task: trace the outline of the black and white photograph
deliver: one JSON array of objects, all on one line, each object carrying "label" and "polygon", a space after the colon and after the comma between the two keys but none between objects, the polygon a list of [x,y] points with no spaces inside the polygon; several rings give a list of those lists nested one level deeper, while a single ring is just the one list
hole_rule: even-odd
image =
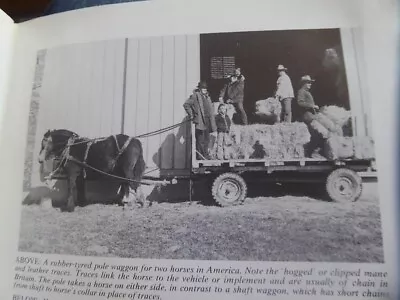
[{"label": "black and white photograph", "polygon": [[225,32],[115,39],[44,49],[38,52],[32,90],[26,144],[19,244],[19,251],[54,254],[131,258],[199,260],[326,262],[384,263],[379,192],[369,94],[367,85],[362,34],[360,28],[325,28],[319,29]]}]

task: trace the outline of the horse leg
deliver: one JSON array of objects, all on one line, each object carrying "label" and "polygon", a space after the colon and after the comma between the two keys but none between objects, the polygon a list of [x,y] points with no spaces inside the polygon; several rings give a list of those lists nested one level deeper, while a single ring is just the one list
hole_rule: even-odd
[{"label": "horse leg", "polygon": [[68,212],[73,212],[75,208],[75,206],[77,199],[77,179],[79,175],[79,167],[74,164],[68,167],[68,195],[67,204],[65,210]]},{"label": "horse leg", "polygon": [[144,207],[144,198],[142,193],[138,190],[140,178],[138,181],[138,179],[134,174],[133,169],[137,161],[137,159],[132,159],[131,163],[124,165],[123,169],[125,176],[128,179],[132,181],[126,184],[125,198],[124,201],[125,201],[131,204],[135,203],[140,205],[140,207]]},{"label": "horse leg", "polygon": [[84,206],[85,202],[86,204],[85,193],[85,182],[82,174],[78,176],[76,180],[77,196],[77,205],[80,206]]},{"label": "horse leg", "polygon": [[134,204],[138,204],[142,207],[144,206],[143,201],[140,201],[138,197],[138,193],[127,184],[124,189],[125,193],[125,194],[122,200],[122,206],[123,204],[124,208],[128,206],[133,206]]},{"label": "horse leg", "polygon": [[119,189],[117,202],[118,206],[124,206],[125,194],[126,186],[125,184],[121,184]]}]

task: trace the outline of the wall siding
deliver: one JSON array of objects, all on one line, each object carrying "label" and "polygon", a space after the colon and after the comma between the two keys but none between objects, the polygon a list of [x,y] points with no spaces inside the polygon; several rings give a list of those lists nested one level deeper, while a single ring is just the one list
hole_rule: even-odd
[{"label": "wall siding", "polygon": [[[200,62],[199,36],[167,36],[165,37],[158,37],[134,39],[129,39],[128,70],[126,90],[127,95],[124,128],[127,134],[138,135],[160,129],[183,121],[186,115],[182,106],[184,102],[190,95],[199,80]],[[149,170],[157,168],[170,173],[173,169],[180,173],[188,172],[190,160],[189,133],[187,124],[156,136],[142,139],[146,162]]]},{"label": "wall siding", "polygon": [[359,35],[361,33],[350,28],[341,29],[341,37],[344,56],[344,60],[348,85],[351,113],[352,111],[352,118],[354,134],[358,136],[365,136],[373,134],[369,129],[369,125],[367,120],[370,113],[368,102],[364,75],[360,66],[362,66],[363,56],[362,50],[363,45]]},{"label": "wall siding", "polygon": [[363,35],[364,33],[362,28],[352,28],[351,31],[356,59],[358,74],[360,85],[361,103],[364,120],[365,135],[373,137],[373,133],[372,126],[370,101],[366,75],[367,73],[365,60],[364,53],[364,44]]},{"label": "wall siding", "polygon": [[[35,140],[31,180],[31,187],[40,184],[39,173],[39,165],[37,159],[43,134],[49,129],[65,128],[76,132],[80,135],[91,138],[123,133],[134,136],[142,134],[181,122],[186,117],[182,105],[195,87],[199,79],[200,67],[200,57],[199,36],[194,36],[174,36],[116,40],[72,45],[48,50],[47,53],[39,102],[38,120]],[[141,139],[148,170],[159,168],[171,174],[176,170],[181,173],[189,171],[190,144],[188,126],[182,127],[153,137]]]}]

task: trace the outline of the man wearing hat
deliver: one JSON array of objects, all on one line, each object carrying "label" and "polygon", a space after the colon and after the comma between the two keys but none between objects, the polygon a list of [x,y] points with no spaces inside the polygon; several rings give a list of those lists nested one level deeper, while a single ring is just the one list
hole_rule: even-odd
[{"label": "man wearing hat", "polygon": [[317,105],[315,105],[314,99],[310,91],[312,83],[316,81],[313,79],[308,75],[305,75],[301,77],[301,87],[298,92],[297,97],[297,102],[301,110],[301,114],[303,117],[303,121],[308,124],[311,123],[314,118],[314,116],[319,108]]},{"label": "man wearing hat", "polygon": [[191,98],[187,99],[183,106],[188,115],[194,122],[196,131],[195,130],[196,146],[198,152],[196,157],[199,159],[209,159],[208,148],[209,143],[210,139],[210,133],[216,132],[215,118],[214,118],[212,102],[207,89],[207,83],[203,81],[198,83],[198,87],[190,97]]},{"label": "man wearing hat", "polygon": [[277,69],[279,76],[277,80],[277,86],[275,94],[275,98],[276,98],[281,102],[283,114],[283,118],[284,122],[292,122],[292,101],[294,97],[294,93],[292,83],[290,78],[287,74],[287,69],[282,65],[278,65]]},{"label": "man wearing hat", "polygon": [[225,85],[220,92],[220,96],[219,98],[220,102],[224,103],[231,104],[235,107],[236,112],[240,114],[242,124],[247,126],[248,122],[247,115],[245,111],[243,106],[244,96],[244,77],[241,73],[240,68],[236,68],[235,73],[229,77],[230,82]]},{"label": "man wearing hat", "polygon": [[315,104],[314,99],[310,91],[312,84],[315,80],[308,75],[301,76],[301,87],[298,92],[297,97],[297,103],[300,108],[303,121],[307,124],[311,135],[311,139],[310,142],[306,148],[306,156],[311,157],[318,154],[322,142],[317,130],[313,127],[311,123],[315,118],[315,116],[318,111],[319,107]]}]

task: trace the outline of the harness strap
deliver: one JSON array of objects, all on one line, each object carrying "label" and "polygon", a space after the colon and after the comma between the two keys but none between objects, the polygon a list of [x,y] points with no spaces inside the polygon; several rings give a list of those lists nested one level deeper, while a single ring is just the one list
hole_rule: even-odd
[{"label": "harness strap", "polygon": [[[86,180],[87,173],[86,175],[86,167],[91,168],[89,169],[94,169],[94,168],[88,165],[87,162],[88,155],[91,147],[96,142],[104,140],[105,139],[101,139],[95,140],[97,139],[90,140],[87,142],[87,146],[85,152],[84,158],[81,162],[76,159],[70,155],[70,147],[77,144],[74,144],[76,137],[72,136],[68,140],[67,144],[64,151],[63,150],[62,160],[66,159],[65,160],[65,164],[66,163],[70,160],[71,161],[79,162],[80,164],[84,166],[83,171],[83,175]],[[113,163],[112,169],[114,169],[115,165],[119,158],[127,148],[134,137],[130,137],[125,141],[124,145],[120,148],[115,135],[113,135],[114,139],[115,139],[118,150],[117,156],[116,157]]]},{"label": "harness strap", "polygon": [[116,146],[118,150],[118,153],[122,150],[120,149],[118,141],[116,135],[113,135],[114,141],[115,139]]},{"label": "harness strap", "polygon": [[[132,140],[133,138],[134,137],[129,137],[126,141],[122,147],[123,148],[119,148],[119,146],[118,146],[117,146],[119,150],[117,155],[114,160],[112,167],[113,170],[115,166],[115,165],[117,162],[119,158],[127,148]],[[118,145],[118,143],[116,144]]]},{"label": "harness strap", "polygon": [[119,149],[118,157],[124,152],[129,145],[133,138],[134,137],[129,137],[120,150]]},{"label": "harness strap", "polygon": [[[88,142],[85,152],[85,154],[83,162],[85,165],[86,163],[89,152],[90,148],[95,141],[91,141],[89,142]],[[86,175],[86,168],[83,168],[83,175],[86,180],[87,173]]]},{"label": "harness strap", "polygon": [[65,150],[65,154],[64,154],[68,161],[68,157],[70,157],[70,146],[74,144],[75,138],[75,136],[73,136],[68,139],[67,144]]}]

